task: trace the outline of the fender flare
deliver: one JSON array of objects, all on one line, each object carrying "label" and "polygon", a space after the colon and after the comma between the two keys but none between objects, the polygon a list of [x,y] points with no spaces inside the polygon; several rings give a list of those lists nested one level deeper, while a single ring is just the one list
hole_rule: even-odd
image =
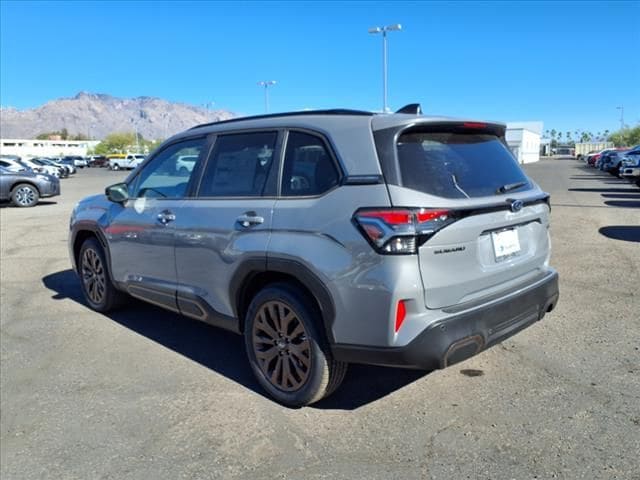
[{"label": "fender flare", "polygon": [[330,344],[335,343],[332,329],[335,319],[336,310],[332,296],[322,280],[303,263],[294,259],[269,255],[262,257],[254,257],[244,260],[237,269],[229,284],[229,296],[233,301],[234,316],[242,323],[241,312],[238,307],[245,294],[252,279],[257,275],[271,272],[285,274],[294,278],[308,290],[313,295],[319,306],[326,337]]}]

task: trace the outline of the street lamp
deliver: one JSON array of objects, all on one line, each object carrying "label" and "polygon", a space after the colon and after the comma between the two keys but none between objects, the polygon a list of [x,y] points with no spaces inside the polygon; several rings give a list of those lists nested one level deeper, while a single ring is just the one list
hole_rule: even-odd
[{"label": "street lamp", "polygon": [[268,87],[276,84],[276,80],[271,80],[267,81],[261,81],[257,82],[258,85],[264,87],[264,95],[265,109],[265,113],[268,113],[269,108],[268,97]]},{"label": "street lamp", "polygon": [[379,27],[372,27],[367,31],[371,34],[375,34],[382,33],[383,41],[383,111],[385,114],[388,110],[387,105],[387,32],[392,31],[400,31],[402,28],[400,24],[396,24],[387,26]]},{"label": "street lamp", "polygon": [[616,107],[616,109],[621,111],[620,115],[620,119],[621,129],[622,131],[624,128],[624,106],[620,106]]}]

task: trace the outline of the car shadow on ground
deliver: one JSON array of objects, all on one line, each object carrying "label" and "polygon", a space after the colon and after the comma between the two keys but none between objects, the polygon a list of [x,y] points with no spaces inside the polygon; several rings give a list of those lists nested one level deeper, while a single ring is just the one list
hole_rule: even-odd
[{"label": "car shadow on ground", "polygon": [[[40,200],[37,204],[32,207],[26,207],[29,208],[33,208],[41,206],[46,206],[57,205],[57,202],[53,201],[44,201]],[[21,208],[19,207],[15,207],[11,202],[7,202],[4,201],[0,202],[0,208]]]},{"label": "car shadow on ground", "polygon": [[[272,401],[264,392],[253,376],[245,353],[243,337],[167,311],[131,298],[131,303],[125,308],[103,316],[178,353],[232,380]],[[341,387],[330,397],[311,406],[310,408],[327,409],[354,410],[384,397],[426,375],[428,372],[411,370],[357,365],[350,365],[347,375]],[[69,269],[45,276],[42,280],[45,287],[54,292],[52,299],[57,300],[69,299],[85,305],[78,277]]]},{"label": "car shadow on ground", "polygon": [[575,175],[568,178],[571,180],[601,180],[599,181],[606,180],[607,180],[612,177],[609,175]]},{"label": "car shadow on ground", "polygon": [[639,192],[635,194],[631,194],[605,193],[601,194],[602,197],[607,198],[612,198],[629,200],[634,199],[640,199],[640,190],[637,191]]},{"label": "car shadow on ground", "polygon": [[638,188],[569,188],[568,191],[577,192],[585,192],[608,193],[614,193],[619,194],[623,193],[638,194]]},{"label": "car shadow on ground", "polygon": [[619,240],[633,242],[640,242],[640,226],[607,226],[599,229],[599,233],[609,238]]},{"label": "car shadow on ground", "polygon": [[622,200],[612,200],[608,201],[604,201],[605,205],[613,207],[624,208],[640,208],[640,200],[630,200],[626,201]]}]

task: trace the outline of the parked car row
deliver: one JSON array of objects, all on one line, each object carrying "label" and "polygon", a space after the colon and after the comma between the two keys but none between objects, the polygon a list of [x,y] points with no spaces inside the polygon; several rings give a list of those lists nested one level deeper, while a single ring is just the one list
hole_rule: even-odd
[{"label": "parked car row", "polygon": [[588,166],[593,167],[610,174],[629,181],[640,187],[640,144],[632,148],[624,147],[604,150],[597,152],[590,152],[582,158]]},{"label": "parked car row", "polygon": [[15,172],[26,170],[32,171],[36,173],[42,173],[50,175],[57,178],[65,178],[76,171],[74,167],[64,164],[58,159],[40,157],[25,159],[18,156],[10,155],[2,155],[0,158],[0,166]]}]

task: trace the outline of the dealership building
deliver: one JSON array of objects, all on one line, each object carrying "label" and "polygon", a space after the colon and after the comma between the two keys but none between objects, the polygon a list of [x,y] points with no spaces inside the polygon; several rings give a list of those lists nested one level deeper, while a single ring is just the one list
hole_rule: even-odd
[{"label": "dealership building", "polygon": [[95,140],[83,140],[79,141],[65,140],[9,139],[2,138],[0,141],[0,154],[5,155],[16,155],[23,158],[42,157],[50,157],[69,156],[74,155],[83,156],[87,155],[88,150],[95,147],[101,141]]},{"label": "dealership building", "polygon": [[541,137],[543,129],[543,122],[539,121],[531,121],[529,122],[511,122],[507,123],[506,140],[509,147],[520,164],[535,162],[539,161],[540,155]]}]

